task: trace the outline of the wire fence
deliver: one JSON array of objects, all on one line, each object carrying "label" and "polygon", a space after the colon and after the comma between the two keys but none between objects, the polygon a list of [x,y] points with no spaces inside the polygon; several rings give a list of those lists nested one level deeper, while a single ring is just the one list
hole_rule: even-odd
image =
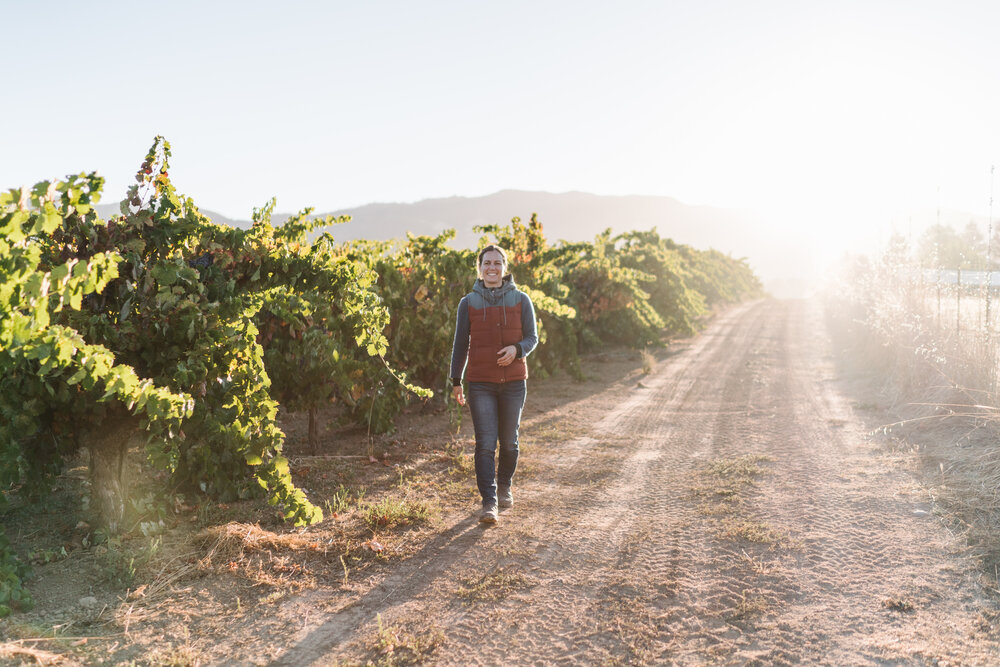
[{"label": "wire fence", "polygon": [[882,262],[867,268],[855,283],[854,300],[864,307],[861,318],[869,332],[885,346],[886,354],[901,354],[896,369],[929,367],[952,384],[978,388],[993,398],[997,395],[997,380],[1000,375],[1000,275],[998,271],[986,271],[935,269],[930,270]]},{"label": "wire fence", "polygon": [[992,271],[952,269],[917,269],[908,267],[896,272],[911,288],[917,290],[924,311],[934,313],[934,325],[942,333],[946,333],[950,327],[958,338],[973,338],[977,344],[985,340],[996,339],[1000,333],[1000,314],[997,307],[997,298],[1000,294],[1000,272]]}]

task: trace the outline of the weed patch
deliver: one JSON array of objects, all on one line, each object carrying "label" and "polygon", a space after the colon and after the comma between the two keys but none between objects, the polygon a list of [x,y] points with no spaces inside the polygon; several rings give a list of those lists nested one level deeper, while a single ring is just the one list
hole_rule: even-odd
[{"label": "weed patch", "polygon": [[728,618],[729,621],[746,621],[754,617],[758,617],[764,614],[768,610],[769,605],[765,597],[752,591],[744,590],[741,594],[734,607],[732,613]]},{"label": "weed patch", "polygon": [[644,375],[649,375],[655,367],[656,363],[656,358],[647,348],[641,351],[642,373]]},{"label": "weed patch", "polygon": [[533,425],[524,432],[530,432],[532,439],[538,442],[547,443],[565,442],[588,434],[588,429],[579,422],[567,419],[560,419],[555,421],[551,420],[541,424]]},{"label": "weed patch", "polygon": [[740,561],[754,573],[758,576],[763,576],[771,574],[774,570],[774,566],[765,562],[759,558],[755,558],[743,550],[740,556]]},{"label": "weed patch", "polygon": [[770,457],[763,455],[747,455],[739,457],[719,459],[709,463],[706,473],[713,476],[740,482],[749,483],[764,472],[758,464],[770,461]]},{"label": "weed patch", "polygon": [[471,475],[474,475],[473,458],[472,453],[468,451],[464,442],[456,440],[447,444],[441,452],[440,456],[440,460],[447,464],[447,473],[454,477],[467,478]]},{"label": "weed patch", "polygon": [[888,610],[906,613],[913,612],[915,609],[915,604],[909,598],[903,597],[890,597],[883,600],[882,607]]},{"label": "weed patch", "polygon": [[146,657],[146,663],[151,667],[183,667],[200,665],[206,662],[205,657],[193,648],[189,646],[181,646],[162,650],[157,650]]},{"label": "weed patch", "polygon": [[696,486],[691,489],[695,496],[735,502],[746,488],[755,485],[757,478],[765,472],[759,464],[770,460],[768,456],[758,455],[748,455],[741,457],[720,459],[710,462],[702,472],[702,476],[709,479],[707,483]]},{"label": "weed patch", "polygon": [[707,483],[691,489],[693,496],[703,498],[698,512],[715,520],[721,538],[735,540],[743,540],[759,544],[774,544],[784,540],[786,536],[765,524],[744,516],[746,507],[744,497],[747,490],[755,487],[757,479],[767,471],[759,464],[771,461],[770,457],[763,455],[746,455],[739,457],[718,459],[708,463],[702,471],[702,477],[707,479]]},{"label": "weed patch", "polygon": [[377,502],[370,505],[365,509],[364,516],[365,524],[372,530],[421,524],[425,523],[430,520],[431,512],[430,506],[426,501],[385,497]]},{"label": "weed patch", "polygon": [[324,504],[327,515],[335,517],[346,512],[351,509],[352,504],[359,503],[364,496],[365,492],[364,487],[354,492],[342,484],[325,500]]},{"label": "weed patch", "polygon": [[720,502],[706,502],[702,503],[698,510],[701,515],[712,517],[729,516],[739,512],[742,506],[742,501],[738,497],[732,498],[732,500],[727,502],[728,498]]},{"label": "weed patch", "polygon": [[[377,614],[377,633],[370,643],[370,647],[377,657],[367,663],[383,667],[390,667],[423,663],[445,642],[444,632],[435,626],[416,633],[400,625],[391,625],[384,623],[381,614]],[[426,627],[426,622],[420,624]]]},{"label": "weed patch", "polygon": [[781,541],[784,536],[764,523],[743,519],[726,519],[721,522],[721,531],[724,537],[731,539],[741,539],[760,544],[773,544]]},{"label": "weed patch", "polygon": [[154,538],[139,545],[131,545],[120,537],[112,537],[104,544],[96,547],[95,552],[102,577],[107,583],[123,588],[131,588],[136,582],[138,574],[153,558],[160,549],[160,538]]},{"label": "weed patch", "polygon": [[479,577],[474,577],[463,580],[460,588],[456,591],[456,595],[469,604],[479,602],[498,602],[506,598],[514,591],[531,587],[531,583],[525,576],[518,572],[510,572],[500,567]]}]

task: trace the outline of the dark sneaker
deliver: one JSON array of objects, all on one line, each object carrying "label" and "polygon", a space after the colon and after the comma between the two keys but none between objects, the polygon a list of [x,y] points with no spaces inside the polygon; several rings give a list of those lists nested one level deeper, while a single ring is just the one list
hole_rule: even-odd
[{"label": "dark sneaker", "polygon": [[509,508],[513,507],[513,499],[510,487],[502,487],[498,486],[497,490],[498,498],[498,504],[499,508]]},{"label": "dark sneaker", "polygon": [[498,511],[496,503],[492,503],[484,506],[479,520],[483,523],[495,524],[498,520]]}]

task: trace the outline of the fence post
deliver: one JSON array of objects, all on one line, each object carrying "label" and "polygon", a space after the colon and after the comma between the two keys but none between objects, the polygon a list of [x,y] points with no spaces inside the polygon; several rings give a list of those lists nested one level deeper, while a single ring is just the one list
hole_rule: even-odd
[{"label": "fence post", "polygon": [[942,270],[939,268],[937,276],[936,286],[937,306],[936,326],[939,331],[941,328],[941,292],[942,274]]},{"label": "fence post", "polygon": [[985,320],[984,333],[988,342],[991,338],[991,326],[990,311],[992,292],[992,273],[991,269],[988,265],[986,277],[986,287]]},{"label": "fence post", "polygon": [[962,284],[961,277],[962,279],[961,268],[957,268],[956,298],[956,335],[960,340],[961,334],[961,296]]}]

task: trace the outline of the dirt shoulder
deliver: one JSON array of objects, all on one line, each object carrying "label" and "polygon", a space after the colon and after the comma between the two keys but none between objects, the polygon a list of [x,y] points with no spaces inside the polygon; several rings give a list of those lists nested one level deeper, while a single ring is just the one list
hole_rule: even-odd
[{"label": "dirt shoulder", "polygon": [[[476,521],[469,420],[453,435],[444,415],[411,415],[398,433],[369,448],[360,434],[336,433],[342,453],[350,436],[358,453],[297,458],[297,479],[314,498],[335,500],[340,512],[308,531],[288,531],[257,505],[186,509],[124,591],[93,583],[94,609],[83,610],[69,579],[108,573],[107,558],[88,551],[40,567],[37,610],[2,622],[7,641],[46,631],[57,639],[18,645],[48,651],[61,662],[165,664],[462,664],[881,664],[996,664],[996,607],[965,544],[935,513],[935,502],[901,450],[870,437],[871,409],[837,368],[819,306],[804,302],[760,301],[723,312],[699,337],[670,346],[645,375],[638,355],[616,353],[587,361],[585,383],[561,378],[530,381],[514,507],[502,513],[499,526],[486,528]],[[64,603],[42,583],[60,578],[72,592]],[[377,497],[393,499],[373,512]]]},{"label": "dirt shoulder", "polygon": [[[729,311],[677,355],[663,360],[649,377],[584,402],[591,426],[538,459],[546,474],[520,486],[519,503],[497,529],[483,530],[467,518],[356,601],[304,626],[277,658],[277,664],[322,664],[333,659],[364,660],[378,636],[383,652],[430,650],[436,664],[664,663],[867,664],[880,662],[986,664],[996,662],[997,646],[990,623],[994,608],[962,543],[934,518],[931,500],[896,456],[869,438],[836,374],[820,310],[806,303],[760,302]],[[315,592],[288,607],[316,608]]]}]

